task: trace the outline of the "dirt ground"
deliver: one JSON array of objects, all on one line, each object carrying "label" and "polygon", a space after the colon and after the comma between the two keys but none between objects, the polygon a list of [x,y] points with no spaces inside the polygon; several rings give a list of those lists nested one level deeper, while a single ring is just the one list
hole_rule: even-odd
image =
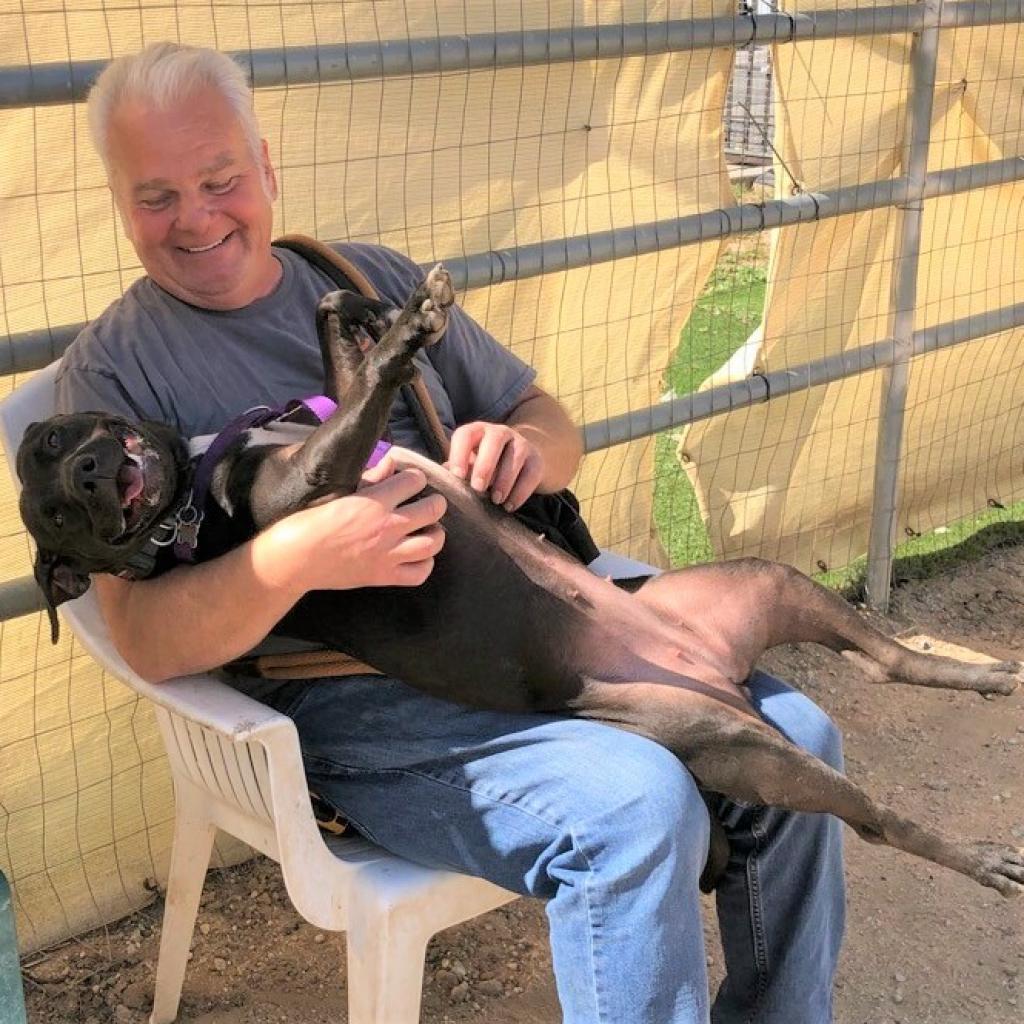
[{"label": "dirt ground", "polygon": [[[850,923],[836,992],[838,1024],[1018,1024],[1024,1017],[1024,900],[1008,901],[964,878],[889,849],[868,846],[847,830]],[[800,686],[827,709],[845,731],[848,771],[876,796],[926,822],[941,822],[966,835],[1024,842],[1024,691],[1001,699],[864,684],[844,660],[816,648],[777,651],[765,665]],[[179,1018],[182,1024],[338,1024],[346,1020],[342,937],[316,931],[291,910],[274,863],[262,859],[211,874],[207,881]],[[522,900],[434,938],[427,956],[422,1020],[429,1023],[544,1024],[560,1020],[548,953],[544,907]],[[25,960],[23,972],[31,1024],[141,1024],[147,1019],[162,907],[161,899],[126,920]],[[905,585],[897,591],[893,614],[881,624],[888,630],[936,635],[999,657],[1024,654],[1024,546],[999,549],[935,579]],[[707,919],[708,957],[714,982],[723,969],[709,901]]]}]

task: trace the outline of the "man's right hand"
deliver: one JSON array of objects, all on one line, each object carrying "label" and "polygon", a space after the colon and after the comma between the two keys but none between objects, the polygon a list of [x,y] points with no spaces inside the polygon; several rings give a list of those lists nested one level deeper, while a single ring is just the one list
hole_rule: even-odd
[{"label": "man's right hand", "polygon": [[293,514],[267,528],[255,543],[256,569],[264,575],[268,585],[279,586],[299,596],[313,589],[346,589],[374,586],[418,586],[427,578],[444,543],[444,531],[439,522],[448,505],[442,496],[435,493],[416,498],[426,484],[424,473],[416,469],[397,470],[388,457],[365,475],[357,493],[329,500]]},{"label": "man's right hand", "polygon": [[411,469],[397,471],[388,458],[366,476],[357,493],[329,500],[286,517],[227,554],[198,566],[178,568],[154,579],[132,582],[106,575],[94,577],[98,598],[115,646],[140,676],[155,682],[175,676],[208,670],[238,658],[257,645],[308,590],[379,586],[418,586],[428,577],[445,537],[439,521],[447,505],[437,493],[416,498],[426,484],[424,473]]}]

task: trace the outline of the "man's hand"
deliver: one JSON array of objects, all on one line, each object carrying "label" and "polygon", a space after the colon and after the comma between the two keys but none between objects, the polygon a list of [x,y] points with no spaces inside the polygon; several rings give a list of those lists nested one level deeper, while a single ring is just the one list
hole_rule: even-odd
[{"label": "man's hand", "polygon": [[419,469],[396,470],[387,456],[378,466],[366,473],[358,492],[296,512],[268,528],[263,544],[268,558],[263,564],[268,584],[296,591],[347,589],[374,586],[419,586],[433,570],[434,558],[444,544],[444,531],[439,522],[448,505],[439,493],[415,498],[427,482]]},{"label": "man's hand", "polygon": [[482,494],[490,493],[492,501],[511,512],[519,508],[533,492],[551,493],[567,486],[577,469],[582,453],[581,435],[558,402],[540,388],[531,385],[522,395],[504,423],[472,422],[458,427],[452,435],[447,466],[453,474],[469,481],[472,488]]},{"label": "man's hand", "polygon": [[508,512],[516,511],[538,488],[544,476],[544,460],[537,448],[519,432],[508,425],[477,421],[459,427],[453,432],[447,466],[453,474],[468,481],[474,490],[482,494],[489,493],[494,504],[502,504]]}]

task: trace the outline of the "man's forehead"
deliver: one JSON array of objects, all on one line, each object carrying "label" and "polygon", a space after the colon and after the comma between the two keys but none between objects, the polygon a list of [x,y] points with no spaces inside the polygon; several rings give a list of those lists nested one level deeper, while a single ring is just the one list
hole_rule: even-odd
[{"label": "man's forehead", "polygon": [[120,177],[134,189],[144,186],[164,187],[171,181],[218,173],[235,164],[245,163],[252,155],[244,130],[235,113],[224,98],[208,90],[200,90],[189,101],[163,106],[129,97],[116,106],[110,117],[108,143],[112,164]]}]

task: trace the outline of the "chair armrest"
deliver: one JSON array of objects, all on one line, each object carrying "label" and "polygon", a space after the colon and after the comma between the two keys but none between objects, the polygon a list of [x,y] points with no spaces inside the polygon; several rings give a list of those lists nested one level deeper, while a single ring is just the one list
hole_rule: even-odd
[{"label": "chair armrest", "polygon": [[588,564],[587,568],[597,575],[617,579],[621,579],[649,575],[658,575],[662,570],[607,549],[602,549],[598,557]]}]

